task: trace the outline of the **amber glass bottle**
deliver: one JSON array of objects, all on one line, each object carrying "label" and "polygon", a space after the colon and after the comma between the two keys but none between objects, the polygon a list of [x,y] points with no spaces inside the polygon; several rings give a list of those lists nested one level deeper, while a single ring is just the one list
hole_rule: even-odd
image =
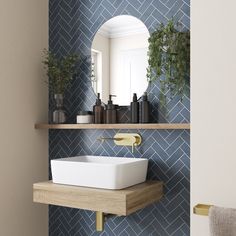
[{"label": "amber glass bottle", "polygon": [[100,97],[100,93],[98,93],[98,96],[96,100],[96,104],[93,107],[94,118],[94,122],[95,124],[99,124],[104,123],[103,114],[104,116],[104,107],[102,105]]}]

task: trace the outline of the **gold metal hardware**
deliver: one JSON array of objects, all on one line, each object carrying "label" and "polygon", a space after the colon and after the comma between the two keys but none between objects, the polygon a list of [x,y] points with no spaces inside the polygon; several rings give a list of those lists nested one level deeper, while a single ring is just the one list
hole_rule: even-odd
[{"label": "gold metal hardware", "polygon": [[101,136],[101,137],[96,140],[103,142],[102,143],[107,140],[121,141],[123,139],[121,138],[114,138],[116,137],[112,138],[108,138],[104,137]]},{"label": "gold metal hardware", "polygon": [[102,143],[107,140],[113,140],[116,145],[123,146],[131,146],[132,148],[132,153],[133,153],[136,146],[140,145],[142,141],[142,137],[138,134],[136,133],[117,133],[113,138],[109,137],[102,137],[102,136],[96,140],[98,140],[102,142]]},{"label": "gold metal hardware", "polygon": [[123,146],[131,146],[132,148],[132,153],[134,152],[134,148],[139,145],[140,145],[142,141],[142,137],[139,134],[135,133],[117,133],[114,137],[114,141],[116,145]]},{"label": "gold metal hardware", "polygon": [[104,213],[102,212],[96,212],[96,231],[99,231],[100,232],[104,230],[104,222],[105,224]]},{"label": "gold metal hardware", "polygon": [[198,215],[207,216],[209,215],[209,210],[212,205],[200,204],[196,204],[198,205],[194,206],[193,211],[193,213]]},{"label": "gold metal hardware", "polygon": [[104,230],[104,225],[106,221],[110,218],[114,216],[115,215],[105,213],[103,212],[96,212],[96,231],[100,232]]}]

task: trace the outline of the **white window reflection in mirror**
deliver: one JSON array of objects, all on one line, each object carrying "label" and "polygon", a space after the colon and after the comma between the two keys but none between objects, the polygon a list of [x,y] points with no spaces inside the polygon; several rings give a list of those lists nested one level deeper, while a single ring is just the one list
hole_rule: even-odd
[{"label": "white window reflection in mirror", "polygon": [[92,48],[91,57],[91,80],[93,89],[96,94],[100,91],[102,90],[102,56],[102,52],[101,52],[97,50],[93,50]]},{"label": "white window reflection in mirror", "polygon": [[103,24],[96,34],[93,41],[91,56],[92,54],[91,77],[92,84],[95,94],[100,93],[102,101],[106,104],[109,98],[109,94],[116,95],[113,99],[114,103],[123,106],[129,105],[135,92],[139,98],[148,87],[148,83],[146,75],[148,64],[148,57],[147,53],[148,49],[148,42],[149,34],[148,30],[142,21],[132,16],[122,15],[113,18]]}]

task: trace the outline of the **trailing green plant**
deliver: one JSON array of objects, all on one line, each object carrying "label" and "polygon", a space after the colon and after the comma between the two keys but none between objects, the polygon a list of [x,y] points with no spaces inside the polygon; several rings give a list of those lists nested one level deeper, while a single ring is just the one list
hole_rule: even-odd
[{"label": "trailing green plant", "polygon": [[43,52],[44,54],[43,56],[44,60],[42,61],[47,72],[48,77],[48,81],[46,81],[49,86],[49,89],[55,94],[64,94],[64,93],[66,89],[71,83],[72,78],[76,73],[76,65],[79,59],[79,56],[75,54],[70,54],[62,58],[57,58],[55,54],[45,49]]},{"label": "trailing green plant", "polygon": [[179,23],[175,24],[173,20],[170,20],[167,25],[161,24],[151,35],[149,39],[149,48],[148,52],[149,60],[148,59],[149,66],[147,70],[147,77],[150,82],[158,80],[161,84],[161,89],[162,93],[160,97],[160,102],[162,106],[165,103],[163,94],[168,90],[170,90],[172,96],[176,95],[180,95],[181,99],[183,98],[184,94],[189,93],[190,75],[190,32],[188,31],[181,32],[176,29],[181,24]]}]

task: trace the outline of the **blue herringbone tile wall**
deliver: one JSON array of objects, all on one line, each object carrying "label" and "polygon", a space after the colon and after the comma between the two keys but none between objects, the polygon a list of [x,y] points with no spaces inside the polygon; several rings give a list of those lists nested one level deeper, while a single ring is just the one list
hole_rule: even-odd
[{"label": "blue herringbone tile wall", "polygon": [[[149,159],[148,179],[156,179],[163,180],[165,184],[165,195],[161,201],[127,217],[115,217],[108,220],[105,227],[105,231],[99,234],[95,232],[95,216],[93,212],[62,207],[50,206],[49,211],[49,236],[87,236],[92,235],[113,236],[142,236],[165,236],[174,235],[179,236],[190,235],[189,224],[190,219],[189,210],[190,196],[189,192],[190,184],[190,149],[189,145],[190,137],[189,131],[183,130],[136,130],[143,136],[143,143],[133,155],[128,147],[115,146],[112,142],[99,143],[96,139],[101,136],[113,136],[118,130],[50,130],[49,135],[49,159],[86,154],[97,155],[125,156],[138,158],[143,157]],[[165,23],[173,16],[182,22],[187,29],[189,28],[189,0],[60,0],[50,0],[50,49],[59,56],[70,52],[81,54],[83,61],[79,66],[80,72],[78,76],[74,78],[72,87],[65,94],[65,105],[70,122],[74,122],[77,111],[82,109],[90,110],[95,101],[95,97],[89,80],[90,68],[89,58],[92,40],[96,32],[103,23],[114,16],[122,14],[126,14],[135,16],[144,22],[150,32],[161,22]],[[176,98],[167,101],[167,112],[158,110],[159,85],[154,83],[148,87],[149,96],[152,106],[152,121],[181,122],[190,122],[190,103],[189,98],[185,97],[182,103]],[[54,105],[50,103],[49,109]],[[122,130],[128,133],[129,130]]]}]

